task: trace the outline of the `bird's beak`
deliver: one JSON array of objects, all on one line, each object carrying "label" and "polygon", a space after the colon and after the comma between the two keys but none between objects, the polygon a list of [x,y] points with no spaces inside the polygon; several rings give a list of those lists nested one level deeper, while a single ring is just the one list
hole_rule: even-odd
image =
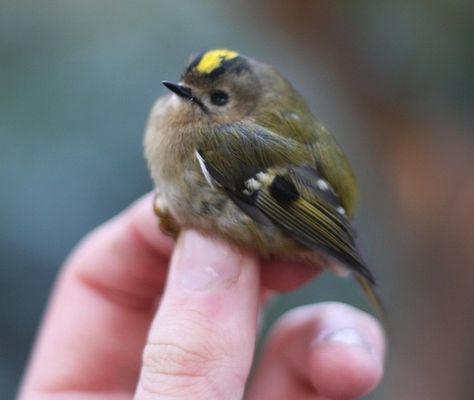
[{"label": "bird's beak", "polygon": [[186,99],[192,103],[196,104],[201,108],[203,112],[207,113],[208,111],[207,107],[203,103],[197,96],[193,96],[191,88],[178,83],[174,83],[167,81],[162,81],[162,84],[171,91],[176,94],[180,97]]},{"label": "bird's beak", "polygon": [[193,97],[191,89],[181,84],[169,82],[170,81],[162,81],[162,84],[168,89],[179,96],[185,99],[189,100],[193,100]]}]

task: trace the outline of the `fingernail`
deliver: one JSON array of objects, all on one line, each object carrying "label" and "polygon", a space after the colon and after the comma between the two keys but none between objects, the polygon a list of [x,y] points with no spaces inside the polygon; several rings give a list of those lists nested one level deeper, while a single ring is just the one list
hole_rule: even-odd
[{"label": "fingernail", "polygon": [[184,289],[191,291],[209,291],[229,288],[232,285],[236,283],[239,277],[242,266],[243,258],[238,252],[222,242],[209,239],[202,236],[194,231],[184,231],[180,237],[176,250],[171,269],[175,276],[175,278]]},{"label": "fingernail", "polygon": [[355,330],[351,328],[343,328],[345,329],[340,329],[327,334],[320,339],[320,341],[350,345],[362,348],[369,353],[373,354],[372,350],[368,342]]}]

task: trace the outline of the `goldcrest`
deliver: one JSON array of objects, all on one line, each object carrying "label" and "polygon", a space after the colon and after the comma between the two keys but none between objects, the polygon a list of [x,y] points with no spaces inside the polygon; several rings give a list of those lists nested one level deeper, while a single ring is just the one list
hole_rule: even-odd
[{"label": "goldcrest", "polygon": [[345,156],[331,135],[312,114],[305,100],[274,67],[227,49],[218,49],[204,52],[192,58],[178,83],[162,82],[171,93],[159,99],[152,109],[145,135],[145,153],[156,188],[155,210],[160,218],[160,227],[165,233],[176,236],[180,229],[192,228],[206,235],[221,238],[236,246],[257,252],[264,259],[273,258],[298,261],[329,269],[341,274],[353,273],[380,313],[382,308],[375,290],[375,281],[356,247],[351,219],[357,201],[357,187],[352,170]]}]

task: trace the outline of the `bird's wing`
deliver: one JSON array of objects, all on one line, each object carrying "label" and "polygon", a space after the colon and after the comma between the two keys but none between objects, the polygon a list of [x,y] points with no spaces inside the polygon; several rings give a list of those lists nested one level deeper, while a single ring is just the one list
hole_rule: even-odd
[{"label": "bird's wing", "polygon": [[293,143],[258,126],[250,126],[246,123],[243,135],[241,127],[227,130],[226,134],[236,135],[238,139],[225,140],[211,151],[196,149],[196,156],[203,172],[210,184],[222,188],[228,195],[243,211],[257,222],[264,224],[271,223],[288,233],[294,239],[310,249],[320,250],[339,261],[356,273],[359,282],[381,315],[383,315],[383,307],[375,290],[375,279],[363,260],[356,246],[354,238],[355,234],[340,197],[326,178],[316,167],[304,162],[312,159],[310,155]]},{"label": "bird's wing", "polygon": [[284,137],[250,121],[230,124],[223,125],[205,132],[202,143],[198,143],[196,148],[203,156],[208,165],[212,166],[213,170],[220,174],[224,182],[220,184],[229,189],[237,189],[245,181],[264,169],[274,166],[287,164],[291,162],[299,164],[310,158],[310,148],[290,138]]},{"label": "bird's wing", "polygon": [[263,125],[273,130],[282,137],[291,138],[297,142],[306,145],[310,149],[312,161],[311,165],[317,166],[319,174],[327,180],[338,194],[341,202],[346,210],[348,216],[351,218],[356,207],[358,194],[356,180],[349,162],[336,141],[329,131],[324,127],[322,123],[313,116],[309,110],[301,105],[295,109],[301,109],[302,111],[298,113],[283,110],[279,107],[267,110],[258,118],[263,121]]},{"label": "bird's wing", "polygon": [[296,240],[310,249],[321,250],[327,254],[341,261],[348,267],[366,278],[373,284],[374,279],[361,257],[355,245],[354,238],[354,232],[336,193],[332,189],[328,182],[311,166],[296,166],[289,164],[253,170],[251,176],[248,168],[241,181],[235,181],[236,174],[227,174],[225,170],[220,169],[207,159],[205,153],[198,151],[196,156],[200,161],[200,165],[210,184],[220,187],[226,191],[229,196],[245,213],[258,222],[263,221],[269,221],[285,231]]}]

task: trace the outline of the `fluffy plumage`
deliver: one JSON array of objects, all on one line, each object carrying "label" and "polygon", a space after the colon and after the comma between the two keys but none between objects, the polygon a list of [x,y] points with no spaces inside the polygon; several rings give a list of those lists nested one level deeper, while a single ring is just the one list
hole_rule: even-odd
[{"label": "fluffy plumage", "polygon": [[174,93],[159,99],[152,111],[145,137],[145,151],[151,173],[160,192],[158,200],[162,225],[194,228],[206,234],[222,237],[234,245],[255,250],[263,257],[277,257],[304,261],[337,271],[345,270],[354,272],[359,282],[380,311],[382,307],[374,290],[375,280],[362,258],[355,243],[351,219],[356,205],[357,191],[355,179],[348,161],[331,135],[312,114],[303,98],[275,68],[227,50],[221,49],[202,53],[191,60],[183,75],[180,83],[164,83]]}]

